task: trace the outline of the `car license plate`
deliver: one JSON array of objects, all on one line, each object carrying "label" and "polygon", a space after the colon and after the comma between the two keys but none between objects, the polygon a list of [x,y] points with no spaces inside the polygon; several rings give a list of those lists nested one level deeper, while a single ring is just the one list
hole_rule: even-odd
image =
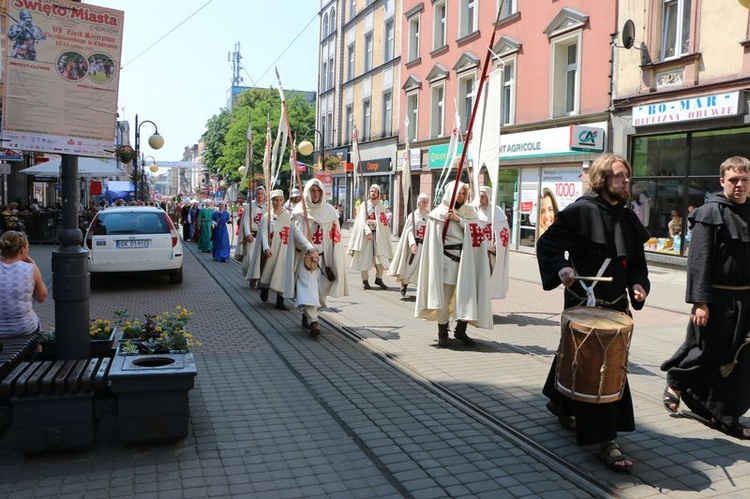
[{"label": "car license plate", "polygon": [[150,240],[136,239],[138,240],[116,240],[116,247],[119,249],[142,248],[150,248]]}]

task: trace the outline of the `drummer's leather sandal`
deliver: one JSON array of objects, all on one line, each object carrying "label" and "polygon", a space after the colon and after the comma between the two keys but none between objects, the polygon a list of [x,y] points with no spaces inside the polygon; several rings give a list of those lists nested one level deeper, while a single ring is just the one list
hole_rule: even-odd
[{"label": "drummer's leather sandal", "polygon": [[604,463],[607,468],[613,471],[622,473],[625,472],[630,472],[633,465],[632,461],[624,454],[622,452],[618,444],[614,441],[610,441],[606,442],[602,442],[600,446],[600,458]]},{"label": "drummer's leather sandal", "polygon": [[663,392],[663,404],[665,408],[668,412],[672,414],[676,414],[679,410],[680,402],[680,397],[674,393],[668,385]]}]

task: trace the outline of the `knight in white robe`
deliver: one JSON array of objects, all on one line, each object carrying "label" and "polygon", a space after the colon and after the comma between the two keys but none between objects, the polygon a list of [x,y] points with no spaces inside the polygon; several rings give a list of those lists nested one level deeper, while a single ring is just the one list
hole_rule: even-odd
[{"label": "knight in white robe", "polygon": [[384,289],[389,289],[382,279],[385,268],[388,268],[393,257],[393,248],[389,230],[388,217],[383,203],[380,199],[381,194],[380,187],[376,184],[372,184],[369,190],[369,199],[365,202],[360,204],[351,232],[347,252],[352,258],[350,268],[360,271],[364,289],[371,289],[369,282],[369,271],[374,266],[376,270],[376,278],[374,283]]},{"label": "knight in white robe", "polygon": [[[474,206],[470,204],[468,185],[459,182],[454,209],[449,208],[450,200],[454,187],[454,182],[450,182],[446,186],[441,204],[429,213],[418,277],[415,316],[438,322],[438,346],[442,348],[450,346],[448,327],[451,317],[457,321],[453,336],[469,347],[475,343],[466,333],[467,324],[482,328],[491,329],[493,324],[491,307],[490,268],[483,228]],[[443,233],[447,218],[449,220],[447,232],[443,242]]]},{"label": "knight in white robe", "polygon": [[408,285],[417,283],[418,272],[429,213],[429,196],[422,192],[417,199],[418,208],[408,215],[398,244],[395,251],[395,255],[388,270],[388,275],[394,277],[401,285],[401,295],[405,297]]},{"label": "knight in white robe", "polygon": [[510,227],[505,213],[497,206],[491,207],[491,187],[485,186],[480,188],[479,206],[477,211],[479,219],[483,225],[485,238],[488,242],[488,252],[491,274],[491,299],[502,299],[506,297],[509,284],[509,249]]},{"label": "knight in white robe", "polygon": [[317,179],[309,179],[304,188],[304,203],[298,203],[292,211],[292,220],[297,230],[308,238],[315,248],[317,257],[317,267],[310,271],[304,263],[302,252],[297,252],[296,275],[296,305],[303,310],[302,328],[309,328],[311,337],[317,337],[320,333],[318,318],[318,307],[326,307],[326,297],[340,297],[349,295],[345,261],[345,253],[341,238],[341,230],[335,209],[325,200],[323,183]]},{"label": "knight in white robe", "polygon": [[[269,290],[276,292],[276,308],[282,310],[288,310],[284,302],[285,298],[295,298],[295,247],[304,252],[314,251],[314,247],[300,231],[292,223],[290,214],[283,206],[283,190],[273,190],[270,194],[272,206],[269,219],[269,213],[264,214],[261,219],[249,266],[250,271],[247,275],[246,280],[257,279],[260,290],[260,296],[263,303],[268,300]],[[260,265],[256,265],[256,260],[264,260]]]},{"label": "knight in white robe", "polygon": [[[243,275],[250,283],[252,288],[257,281],[248,279],[249,267],[255,241],[258,232],[261,219],[267,210],[266,199],[266,189],[262,186],[258,186],[255,191],[255,199],[250,202],[245,203],[241,220],[239,226],[238,236],[234,259],[242,262],[242,269]],[[257,267],[253,270],[259,272],[260,258],[256,263]]]}]

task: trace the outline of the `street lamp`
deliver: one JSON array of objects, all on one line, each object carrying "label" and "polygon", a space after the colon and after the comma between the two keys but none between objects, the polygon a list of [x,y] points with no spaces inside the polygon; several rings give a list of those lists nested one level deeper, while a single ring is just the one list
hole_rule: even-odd
[{"label": "street lamp", "polygon": [[[136,155],[135,164],[135,178],[136,182],[135,187],[135,194],[136,200],[142,200],[143,194],[142,190],[139,197],[139,187],[143,174],[143,158],[140,157],[140,131],[141,126],[146,123],[153,125],[155,130],[153,135],[148,138],[148,144],[153,149],[160,149],[164,144],[164,139],[158,132],[158,127],[153,121],[147,120],[139,123],[137,113],[135,119],[135,151]],[[140,159],[140,172],[138,164],[139,157]]]},{"label": "street lamp", "polygon": [[305,139],[298,146],[299,153],[305,156],[308,156],[312,154],[314,150],[314,146],[306,137],[312,132],[319,134],[320,142],[320,146],[319,157],[322,170],[326,162],[324,154],[325,148],[325,124],[323,120],[321,120],[321,130],[311,129],[305,132]]}]

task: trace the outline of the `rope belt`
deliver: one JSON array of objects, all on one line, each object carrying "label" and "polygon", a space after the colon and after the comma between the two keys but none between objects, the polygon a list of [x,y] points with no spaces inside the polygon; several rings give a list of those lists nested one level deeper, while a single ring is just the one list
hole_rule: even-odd
[{"label": "rope belt", "polygon": [[717,289],[725,290],[738,291],[745,291],[750,290],[750,285],[743,285],[739,286],[725,285],[712,284],[711,287]]}]

